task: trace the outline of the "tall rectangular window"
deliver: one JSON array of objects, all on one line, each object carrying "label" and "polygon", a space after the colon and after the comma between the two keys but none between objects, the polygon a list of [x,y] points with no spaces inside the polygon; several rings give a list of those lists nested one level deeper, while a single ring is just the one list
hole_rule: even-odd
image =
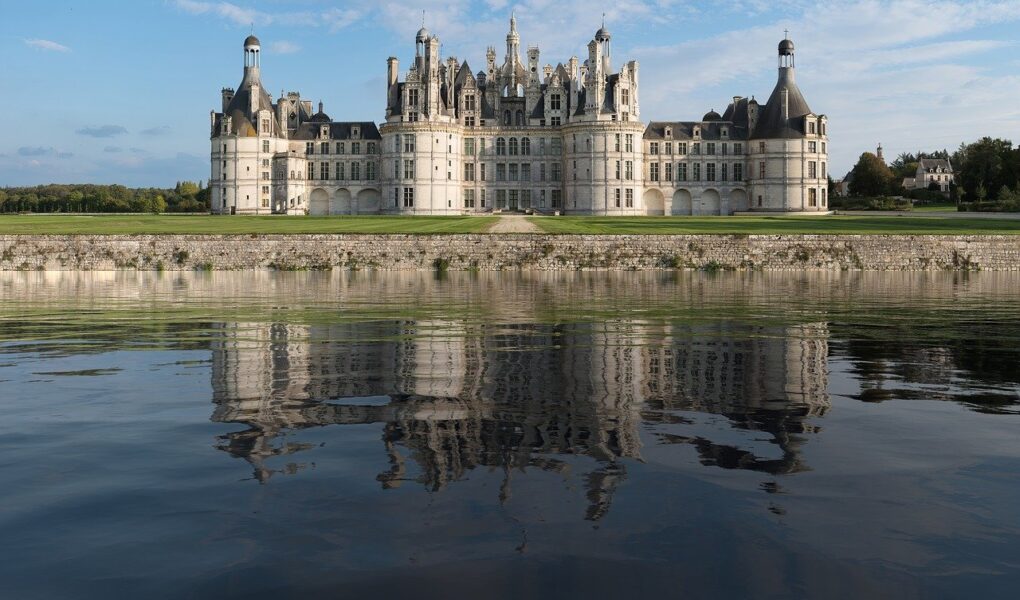
[{"label": "tall rectangular window", "polygon": [[700,167],[701,167],[700,163],[694,163],[693,166],[692,181],[701,181],[701,172]]},{"label": "tall rectangular window", "polygon": [[506,163],[498,163],[496,166],[496,181],[501,182],[506,180]]},{"label": "tall rectangular window", "polygon": [[814,161],[808,161],[808,178],[813,179],[817,178],[817,163]]},{"label": "tall rectangular window", "polygon": [[366,170],[366,179],[371,181],[376,179],[376,163],[372,161],[365,162]]},{"label": "tall rectangular window", "polygon": [[633,134],[625,134],[625,152],[633,152],[633,148],[634,136]]},{"label": "tall rectangular window", "polygon": [[665,170],[664,175],[665,181],[672,181],[673,167],[673,163],[665,163]]},{"label": "tall rectangular window", "polygon": [[320,150],[321,154],[325,154],[323,155],[329,154],[329,142],[321,142],[320,145]]},{"label": "tall rectangular window", "polygon": [[678,154],[685,155],[688,153],[688,146],[687,142],[678,142],[677,146],[678,150]]},{"label": "tall rectangular window", "polygon": [[621,149],[621,134],[617,133],[616,135],[615,133],[615,141],[614,150],[618,153]]},{"label": "tall rectangular window", "polygon": [[706,145],[706,154],[710,155],[714,155],[716,152],[716,146],[714,142],[707,142]]},{"label": "tall rectangular window", "polygon": [[706,168],[706,181],[716,181],[716,163],[707,163]]},{"label": "tall rectangular window", "polygon": [[677,181],[688,181],[688,167],[687,163],[677,163]]},{"label": "tall rectangular window", "polygon": [[482,162],[479,166],[479,177],[480,181],[486,181],[486,164]]},{"label": "tall rectangular window", "polygon": [[664,153],[668,155],[672,155],[673,153],[673,143],[671,142],[665,142],[665,151]]},{"label": "tall rectangular window", "polygon": [[759,178],[763,180],[766,176],[766,164],[764,161],[760,161],[762,162],[759,162]]},{"label": "tall rectangular window", "polygon": [[621,208],[621,196],[622,190],[618,188],[614,190],[614,208]]},{"label": "tall rectangular window", "polygon": [[419,90],[415,89],[408,89],[408,106],[413,107],[417,107],[419,103]]},{"label": "tall rectangular window", "polygon": [[360,180],[360,162],[352,162],[350,166],[350,179],[355,181]]},{"label": "tall rectangular window", "polygon": [[464,154],[468,156],[474,156],[475,152],[475,138],[464,138]]},{"label": "tall rectangular window", "polygon": [[521,181],[531,181],[531,163],[525,163],[521,165]]},{"label": "tall rectangular window", "polygon": [[621,161],[617,160],[616,162],[615,160],[615,179],[619,180],[620,178],[621,180]]},{"label": "tall rectangular window", "polygon": [[736,155],[742,154],[742,144],[740,143],[734,143],[733,153]]},{"label": "tall rectangular window", "polygon": [[539,181],[545,182],[547,175],[546,168],[546,163],[540,163],[539,168]]},{"label": "tall rectangular window", "polygon": [[727,181],[728,173],[728,166],[726,163],[722,163],[720,168],[721,168],[720,182],[721,181]]},{"label": "tall rectangular window", "polygon": [[263,140],[262,145],[262,152],[265,153],[269,153],[270,151],[270,142],[267,140]]},{"label": "tall rectangular window", "polygon": [[414,179],[415,174],[414,169],[414,160],[404,160],[404,174],[403,172],[404,179]]},{"label": "tall rectangular window", "polygon": [[558,94],[552,94],[550,97],[550,106],[551,110],[561,110],[562,104],[561,96]]},{"label": "tall rectangular window", "polygon": [[655,182],[659,181],[660,171],[660,165],[657,163],[652,163],[649,165],[650,171],[650,179]]},{"label": "tall rectangular window", "polygon": [[415,136],[412,134],[404,134],[403,138],[404,144],[403,152],[414,152],[415,148]]},{"label": "tall rectangular window", "polygon": [[650,142],[649,145],[649,153],[652,155],[658,155],[659,153],[659,146],[658,142]]},{"label": "tall rectangular window", "polygon": [[414,187],[404,187],[403,190],[403,206],[406,208],[410,208],[414,206]]},{"label": "tall rectangular window", "polygon": [[551,163],[551,180],[555,182],[561,181],[562,177],[561,170],[561,163]]},{"label": "tall rectangular window", "polygon": [[625,180],[633,180],[633,161],[625,161]]},{"label": "tall rectangular window", "polygon": [[739,163],[733,164],[733,175],[734,181],[738,181],[738,182],[743,180],[743,164]]},{"label": "tall rectangular window", "polygon": [[634,204],[634,190],[629,188],[625,190],[625,204],[626,208],[633,208]]},{"label": "tall rectangular window", "polygon": [[336,162],[335,165],[335,173],[336,179],[340,180],[344,179],[344,162]]},{"label": "tall rectangular window", "polygon": [[475,181],[475,163],[464,163],[464,181]]},{"label": "tall rectangular window", "polygon": [[320,165],[320,179],[325,180],[329,179],[329,162],[321,162]]},{"label": "tall rectangular window", "polygon": [[475,190],[471,189],[465,189],[464,192],[464,208],[475,208]]},{"label": "tall rectangular window", "polygon": [[466,94],[464,98],[464,110],[468,111],[472,111],[476,110],[475,94]]},{"label": "tall rectangular window", "polygon": [[817,206],[817,190],[814,188],[808,188],[808,206],[813,207]]}]

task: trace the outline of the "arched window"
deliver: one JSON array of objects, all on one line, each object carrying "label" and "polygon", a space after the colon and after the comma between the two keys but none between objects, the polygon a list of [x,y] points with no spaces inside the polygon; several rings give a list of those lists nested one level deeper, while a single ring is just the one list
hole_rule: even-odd
[{"label": "arched window", "polygon": [[524,115],[523,111],[519,110],[516,113],[516,125],[519,126],[523,126],[525,125],[524,120]]},{"label": "arched window", "polygon": [[509,155],[518,155],[518,142],[517,138],[509,138]]},{"label": "arched window", "polygon": [[497,138],[496,143],[496,155],[506,155],[506,140],[503,138]]},{"label": "arched window", "polygon": [[511,112],[510,110],[506,110],[504,114],[504,125],[511,125],[512,123],[511,118],[512,120]]},{"label": "arched window", "polygon": [[530,139],[525,137],[521,139],[521,154],[526,156],[531,154],[530,149]]}]

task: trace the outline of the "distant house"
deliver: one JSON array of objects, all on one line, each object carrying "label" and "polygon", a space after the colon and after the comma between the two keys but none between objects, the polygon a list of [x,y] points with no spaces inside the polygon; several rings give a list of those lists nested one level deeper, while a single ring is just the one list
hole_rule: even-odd
[{"label": "distant house", "polygon": [[948,159],[920,159],[914,178],[905,178],[903,182],[904,187],[908,189],[927,189],[933,183],[937,185],[939,191],[947,194],[950,190],[950,186],[954,181],[953,169]]}]

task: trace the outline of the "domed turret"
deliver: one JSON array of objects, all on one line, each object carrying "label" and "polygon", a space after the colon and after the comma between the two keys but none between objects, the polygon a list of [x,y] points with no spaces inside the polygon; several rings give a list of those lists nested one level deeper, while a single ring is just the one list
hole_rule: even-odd
[{"label": "domed turret", "polygon": [[244,47],[260,47],[260,42],[258,38],[253,35],[249,35],[244,41]]},{"label": "domed turret", "polygon": [[427,42],[430,36],[430,32],[424,26],[416,33],[416,42],[421,43]]},{"label": "domed turret", "polygon": [[607,41],[611,41],[611,35],[604,25],[595,33],[595,40],[600,42]]},{"label": "domed turret", "polygon": [[713,109],[704,115],[702,120],[703,122],[720,121],[723,117]]},{"label": "domed turret", "polygon": [[779,44],[778,48],[778,52],[780,56],[789,56],[794,54],[794,44],[792,40],[788,39],[783,39]]}]

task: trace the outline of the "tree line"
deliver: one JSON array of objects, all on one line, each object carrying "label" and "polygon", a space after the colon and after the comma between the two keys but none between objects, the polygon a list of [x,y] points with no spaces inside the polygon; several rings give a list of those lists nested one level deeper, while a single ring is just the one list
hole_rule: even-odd
[{"label": "tree line", "polygon": [[952,155],[946,150],[924,153],[902,153],[888,166],[872,152],[863,153],[852,171],[849,191],[852,196],[867,197],[906,196],[921,200],[944,199],[935,184],[929,190],[906,190],[902,184],[903,178],[915,176],[920,159],[948,159],[953,167],[955,181],[950,187],[949,199],[976,210],[1020,210],[1020,147],[1014,148],[1010,140],[985,137],[975,142],[962,144]]},{"label": "tree line", "polygon": [[123,213],[208,212],[210,189],[202,187],[201,183],[182,181],[173,188],[130,188],[120,185],[74,184],[52,184],[29,187],[18,187],[0,188],[0,213]]}]

